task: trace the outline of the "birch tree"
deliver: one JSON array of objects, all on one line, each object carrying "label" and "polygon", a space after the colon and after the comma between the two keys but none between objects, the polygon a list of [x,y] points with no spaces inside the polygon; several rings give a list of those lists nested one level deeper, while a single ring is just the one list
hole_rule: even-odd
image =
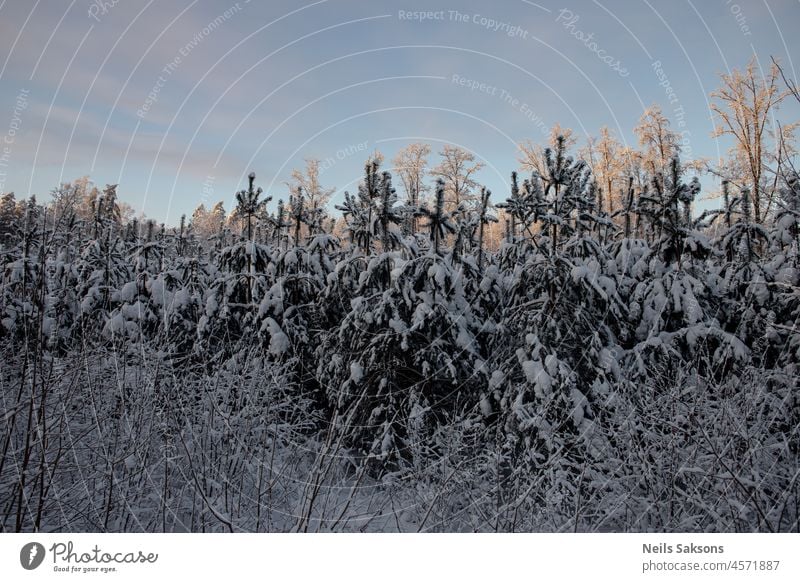
[{"label": "birch tree", "polygon": [[431,150],[429,144],[419,143],[412,143],[398,152],[393,160],[395,171],[399,175],[407,196],[407,203],[413,209],[409,214],[408,230],[413,234],[417,232],[417,220],[413,210],[420,205],[420,195],[430,189],[423,181],[427,170],[428,160]]},{"label": "birch tree", "polygon": [[[760,224],[764,222],[765,212],[772,202],[775,190],[767,185],[768,168],[766,164],[770,147],[770,132],[773,113],[784,98],[792,93],[789,89],[781,90],[778,86],[780,71],[774,61],[766,73],[760,69],[754,56],[743,71],[735,70],[730,74],[721,74],[722,86],[710,94],[714,101],[711,106],[718,123],[711,136],[718,138],[731,135],[734,142],[731,155],[743,165],[741,179],[747,180],[746,186],[750,188],[753,206],[754,220]],[[727,176],[735,181],[738,176]]]},{"label": "birch tree", "polygon": [[439,154],[442,158],[440,163],[430,171],[432,175],[443,180],[445,189],[445,200],[448,211],[453,211],[458,208],[461,203],[476,200],[473,191],[478,185],[474,178],[475,174],[484,167],[484,163],[476,161],[474,154],[456,146],[445,145],[443,149]]}]

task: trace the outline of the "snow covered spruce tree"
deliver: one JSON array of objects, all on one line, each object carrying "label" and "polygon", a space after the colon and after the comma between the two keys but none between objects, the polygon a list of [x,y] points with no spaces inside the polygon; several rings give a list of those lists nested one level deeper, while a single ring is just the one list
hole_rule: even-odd
[{"label": "snow covered spruce tree", "polygon": [[239,240],[221,249],[217,257],[218,271],[212,283],[206,300],[205,313],[200,319],[198,330],[201,338],[213,352],[220,347],[223,354],[229,354],[246,332],[255,330],[255,321],[258,303],[268,285],[268,269],[273,262],[272,249],[254,240],[254,230],[257,222],[263,220],[266,206],[271,197],[261,198],[262,188],[254,188],[255,172],[249,174],[249,187],[236,193],[237,204],[234,217],[243,223]]},{"label": "snow covered spruce tree", "polygon": [[[421,208],[420,214],[429,220],[421,226],[429,232],[430,247],[418,255],[402,244],[398,225],[403,217],[393,209],[396,202],[388,172],[384,172],[371,195],[376,168],[368,166],[358,206],[347,206],[353,239],[361,241],[361,250],[369,253],[373,246],[368,240],[379,240],[381,251],[370,255],[359,275],[355,294],[339,325],[328,334],[319,352],[318,378],[321,384],[327,386],[333,413],[334,429],[341,432],[356,457],[368,463],[374,474],[401,467],[416,460],[414,455],[433,455],[425,440],[437,426],[455,421],[475,405],[485,355],[475,336],[481,329],[465,293],[463,271],[460,265],[443,246],[446,233],[455,231],[449,214],[444,209],[444,185],[439,181],[434,209]],[[367,224],[373,224],[375,229],[363,230]]]},{"label": "snow covered spruce tree", "polygon": [[[513,175],[511,196],[502,206],[512,217],[511,229],[515,259],[506,284],[502,330],[492,347],[491,374],[482,405],[486,415],[498,415],[500,456],[498,462],[503,481],[516,484],[498,492],[499,504],[509,516],[520,510],[514,503],[524,503],[527,510],[564,515],[579,497],[589,508],[599,495],[598,480],[607,469],[609,446],[607,424],[617,369],[614,363],[618,349],[620,322],[627,310],[618,294],[614,278],[608,275],[610,258],[593,236],[599,225],[609,226],[596,213],[596,190],[584,163],[567,156],[564,137],[557,137],[554,149],[545,149],[543,157],[544,176],[535,173],[519,188]],[[527,487],[532,489],[532,497],[521,501],[517,487]],[[582,515],[575,514],[575,527],[583,527]]]}]

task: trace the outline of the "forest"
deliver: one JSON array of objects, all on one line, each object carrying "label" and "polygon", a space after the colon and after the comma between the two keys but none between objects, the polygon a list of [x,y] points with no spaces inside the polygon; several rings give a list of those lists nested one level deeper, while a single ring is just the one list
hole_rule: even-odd
[{"label": "forest", "polygon": [[[437,166],[428,167],[429,145],[411,143],[390,162],[377,152],[370,154],[357,190],[328,205],[333,191],[322,186],[318,159],[293,174],[285,201],[261,190],[254,172],[236,195],[233,211],[203,205],[175,226],[133,215],[112,184],[98,190],[87,178],[59,185],[46,203],[5,193],[0,202],[0,531],[197,532],[463,531],[467,532],[800,531],[800,373],[800,176],[793,166],[792,125],[767,133],[766,120],[782,99],[794,97],[775,69],[750,97],[745,93],[749,70],[726,77],[715,95],[721,130],[735,144],[724,165],[689,158],[659,107],[648,108],[637,127],[638,148],[623,147],[607,129],[580,148],[572,131],[557,126],[548,144],[523,143],[507,192],[492,193],[475,180],[482,163],[470,152],[444,145]],[[703,193],[700,175],[715,176],[720,191]],[[767,107],[741,107],[749,99]]]}]

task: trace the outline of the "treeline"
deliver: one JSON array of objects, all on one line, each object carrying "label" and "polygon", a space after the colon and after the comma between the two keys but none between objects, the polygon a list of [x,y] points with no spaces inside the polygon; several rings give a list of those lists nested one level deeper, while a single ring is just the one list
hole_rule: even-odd
[{"label": "treeline", "polygon": [[347,225],[343,238],[334,235],[320,207],[306,206],[302,194],[271,214],[253,176],[236,198],[241,234],[225,230],[201,240],[188,222],[174,228],[121,220],[113,186],[96,196],[91,220],[80,219],[75,204],[27,205],[5,234],[1,291],[4,422],[0,476],[3,529],[356,529],[366,507],[362,495],[404,504],[382,528],[641,530],[797,530],[798,417],[800,180],[786,175],[768,223],[754,221],[750,191],[725,188],[723,208],[696,215],[691,211],[700,189],[697,179],[685,181],[677,158],[638,190],[631,178],[621,206],[612,216],[599,204],[599,189],[584,161],[569,157],[561,136],[543,152],[542,172],[513,180],[503,203],[505,237],[496,253],[484,244],[485,228],[495,219],[486,189],[469,201],[448,205],[445,181],[437,180],[430,205],[400,204],[390,174],[371,158],[357,192],[339,206]]}]

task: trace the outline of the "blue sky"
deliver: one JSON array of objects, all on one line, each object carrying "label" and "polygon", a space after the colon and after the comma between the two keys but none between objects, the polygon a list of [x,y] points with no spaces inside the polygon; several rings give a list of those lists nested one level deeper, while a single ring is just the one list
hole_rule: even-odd
[{"label": "blue sky", "polygon": [[[478,178],[493,190],[495,201],[506,195],[509,173],[517,167],[516,142],[527,139],[544,142],[548,128],[557,122],[583,137],[607,124],[622,141],[634,143],[632,130],[645,106],[658,102],[683,135],[692,156],[717,159],[730,144],[710,138],[713,125],[708,96],[719,84],[718,73],[744,67],[754,54],[765,69],[775,55],[793,78],[798,79],[800,4],[797,0],[572,2],[380,1],[321,0],[314,2],[177,0],[162,2],[138,0],[0,0],[0,141],[0,190],[45,198],[57,184],[88,174],[96,184],[119,183],[119,195],[137,210],[172,224],[199,204],[224,200],[228,209],[250,170],[257,172],[257,181],[275,200],[286,195],[285,181],[306,156],[323,159],[323,184],[339,189],[333,201],[358,182],[365,157],[377,148],[389,158],[410,141],[428,141],[436,152],[446,143],[468,148],[487,165]],[[800,118],[798,105],[786,102],[778,116],[786,122]],[[682,107],[685,126],[678,128],[676,107]],[[674,93],[673,104],[664,86],[665,77]],[[415,11],[432,12],[421,21]]]}]

